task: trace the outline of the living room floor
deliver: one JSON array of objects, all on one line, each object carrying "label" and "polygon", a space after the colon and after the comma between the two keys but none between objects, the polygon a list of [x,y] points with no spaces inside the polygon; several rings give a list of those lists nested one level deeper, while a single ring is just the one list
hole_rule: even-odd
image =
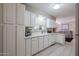
[{"label": "living room floor", "polygon": [[39,53],[34,56],[75,56],[75,49],[71,41],[71,44],[70,42],[66,42],[66,44],[64,45],[56,44],[50,47]]}]

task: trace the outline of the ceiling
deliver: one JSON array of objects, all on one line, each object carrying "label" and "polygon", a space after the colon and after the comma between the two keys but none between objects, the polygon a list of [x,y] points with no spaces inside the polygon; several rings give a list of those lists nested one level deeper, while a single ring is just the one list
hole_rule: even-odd
[{"label": "ceiling", "polygon": [[75,14],[75,4],[73,3],[61,3],[61,4],[60,8],[56,10],[52,8],[54,7],[52,6],[56,3],[28,3],[28,5],[35,8],[43,11],[55,17],[61,17],[74,16]]}]

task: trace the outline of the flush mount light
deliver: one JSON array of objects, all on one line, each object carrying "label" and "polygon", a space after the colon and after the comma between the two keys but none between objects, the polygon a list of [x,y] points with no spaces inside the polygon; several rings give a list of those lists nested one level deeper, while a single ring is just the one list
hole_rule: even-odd
[{"label": "flush mount light", "polygon": [[53,7],[53,9],[59,9],[60,8],[60,4],[55,4]]}]

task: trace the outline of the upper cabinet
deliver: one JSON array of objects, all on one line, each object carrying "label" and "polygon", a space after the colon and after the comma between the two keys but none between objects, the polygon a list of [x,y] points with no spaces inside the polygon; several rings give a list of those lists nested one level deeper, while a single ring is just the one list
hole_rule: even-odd
[{"label": "upper cabinet", "polygon": [[[25,5],[22,4],[16,4],[16,3],[5,3],[5,4],[3,4],[3,11],[2,12],[3,12],[3,23],[7,23],[8,24],[9,23],[9,24],[18,24],[18,25],[24,25],[24,13],[25,13]],[[2,10],[2,9],[0,8],[0,11]],[[2,7],[1,4],[0,7]],[[0,22],[1,22],[1,19]],[[0,13],[1,14],[1,12]],[[2,16],[0,15],[0,16]],[[1,18],[1,17],[0,17]]]},{"label": "upper cabinet", "polygon": [[16,14],[17,18],[17,24],[22,25],[24,25],[24,19],[25,9],[25,5],[21,4],[17,4],[17,10],[16,8],[17,12]]},{"label": "upper cabinet", "polygon": [[45,17],[40,15],[37,16],[36,25],[40,25],[45,26]]},{"label": "upper cabinet", "polygon": [[49,19],[47,17],[46,22],[47,25],[45,26],[48,28],[56,28],[56,24],[55,20]]},{"label": "upper cabinet", "polygon": [[24,24],[25,26],[34,27],[36,25],[36,21],[37,15],[36,14],[31,12],[27,10],[25,11]]},{"label": "upper cabinet", "polygon": [[36,14],[31,12],[30,15],[30,19],[31,23],[30,21],[30,26],[33,27],[36,25],[37,15]]},{"label": "upper cabinet", "polygon": [[24,26],[30,26],[30,11],[27,11],[26,9],[24,16]]},{"label": "upper cabinet", "polygon": [[12,3],[6,3],[4,4],[3,5],[3,22],[6,23],[15,24],[16,22],[16,18],[15,20],[16,16],[16,4]]},{"label": "upper cabinet", "polygon": [[3,11],[2,7],[3,9],[1,2],[0,5],[0,25],[2,22],[2,18],[3,20],[2,15],[3,17],[3,12],[1,11]]}]

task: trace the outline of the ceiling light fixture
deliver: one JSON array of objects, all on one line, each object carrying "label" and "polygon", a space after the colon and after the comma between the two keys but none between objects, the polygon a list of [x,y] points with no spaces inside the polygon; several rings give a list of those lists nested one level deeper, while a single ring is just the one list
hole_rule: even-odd
[{"label": "ceiling light fixture", "polygon": [[60,4],[55,4],[53,7],[53,9],[59,9],[60,8]]}]

